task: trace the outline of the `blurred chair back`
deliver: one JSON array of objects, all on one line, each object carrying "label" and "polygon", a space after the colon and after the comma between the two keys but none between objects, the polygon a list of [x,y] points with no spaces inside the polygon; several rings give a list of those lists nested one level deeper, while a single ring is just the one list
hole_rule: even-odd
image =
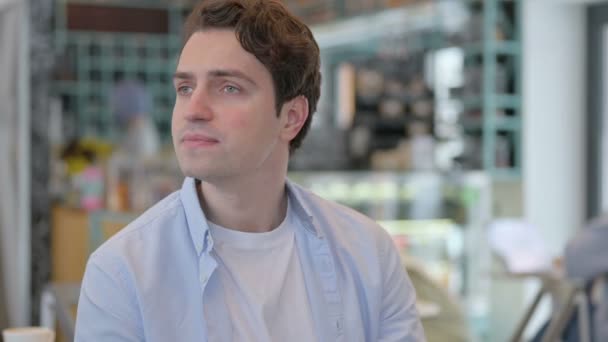
[{"label": "blurred chair back", "polygon": [[566,247],[564,261],[567,276],[572,279],[584,284],[594,290],[586,292],[589,294],[596,294],[587,299],[594,306],[592,314],[592,334],[595,341],[608,341],[608,288],[607,284],[608,266],[608,224],[608,213],[604,213],[591,221],[586,227],[578,231],[576,235],[570,240]]},{"label": "blurred chair back", "polygon": [[547,325],[537,335],[535,340],[550,341],[558,340],[571,341],[608,341],[608,290],[606,279],[608,271],[608,213],[593,220],[585,227],[577,231],[576,235],[567,244],[564,255],[564,264],[565,274],[549,274],[542,278],[543,286],[519,325],[513,340],[518,342],[523,335],[523,331],[544,294],[549,293],[556,293],[552,289],[556,288],[562,290],[558,299],[554,294],[552,299],[558,302],[554,309],[553,315]]}]

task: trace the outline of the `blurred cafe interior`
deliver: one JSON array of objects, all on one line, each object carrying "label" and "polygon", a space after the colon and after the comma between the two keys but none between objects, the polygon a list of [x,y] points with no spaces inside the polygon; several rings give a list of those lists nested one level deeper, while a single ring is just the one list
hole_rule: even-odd
[{"label": "blurred cafe interior", "polygon": [[[608,255],[601,246],[608,246],[608,219],[602,219],[608,207],[608,150],[608,103],[604,97],[608,84],[608,1],[580,0],[283,0],[290,10],[310,26],[321,49],[322,95],[309,135],[290,161],[289,178],[321,196],[353,208],[378,221],[392,236],[418,295],[417,307],[428,341],[507,341],[576,335],[577,340],[600,340],[602,319],[594,308],[608,308],[608,297],[601,296]],[[172,80],[180,47],[182,23],[195,2],[191,0],[0,0],[0,177],[0,327],[45,326],[57,330],[57,341],[73,340],[77,299],[87,257],[101,244],[158,200],[180,188],[183,179],[171,143],[171,115],[175,97]]]}]

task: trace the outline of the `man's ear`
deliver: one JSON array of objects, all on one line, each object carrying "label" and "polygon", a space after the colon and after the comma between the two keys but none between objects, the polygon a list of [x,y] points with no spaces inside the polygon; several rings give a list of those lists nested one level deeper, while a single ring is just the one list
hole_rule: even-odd
[{"label": "man's ear", "polygon": [[302,128],[308,117],[309,113],[308,101],[305,96],[300,95],[289,101],[284,104],[282,110],[283,124],[281,137],[286,141],[290,141],[295,138]]}]

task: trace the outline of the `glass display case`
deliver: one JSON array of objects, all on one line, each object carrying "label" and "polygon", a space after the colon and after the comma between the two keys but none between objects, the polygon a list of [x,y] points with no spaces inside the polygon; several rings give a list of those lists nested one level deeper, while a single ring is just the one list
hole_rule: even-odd
[{"label": "glass display case", "polygon": [[324,198],[346,205],[374,219],[390,233],[405,259],[414,259],[439,284],[459,299],[469,320],[472,334],[482,340],[488,329],[490,278],[490,254],[485,239],[484,228],[491,218],[491,185],[489,177],[480,172],[453,173],[449,174],[357,171],[322,172],[291,172],[289,178]]}]

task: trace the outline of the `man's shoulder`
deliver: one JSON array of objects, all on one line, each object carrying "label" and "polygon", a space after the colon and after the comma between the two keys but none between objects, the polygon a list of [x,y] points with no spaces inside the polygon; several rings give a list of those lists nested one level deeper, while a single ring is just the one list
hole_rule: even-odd
[{"label": "man's shoulder", "polygon": [[357,240],[363,243],[367,242],[376,243],[380,240],[385,240],[390,238],[386,230],[379,225],[376,221],[352,208],[328,199],[323,198],[309,190],[298,185],[292,184],[292,188],[304,208],[312,217],[315,226],[326,234],[332,235],[349,240]]},{"label": "man's shoulder", "polygon": [[396,249],[391,237],[385,229],[373,219],[347,206],[323,198],[301,187],[293,187],[299,198],[298,199],[303,208],[311,217],[313,227],[322,234],[329,244],[330,248],[337,257],[335,261],[350,260],[350,262],[344,265],[356,275],[367,274],[366,279],[360,278],[363,283],[370,284],[378,281],[382,277],[381,268],[389,259],[391,253]]}]

